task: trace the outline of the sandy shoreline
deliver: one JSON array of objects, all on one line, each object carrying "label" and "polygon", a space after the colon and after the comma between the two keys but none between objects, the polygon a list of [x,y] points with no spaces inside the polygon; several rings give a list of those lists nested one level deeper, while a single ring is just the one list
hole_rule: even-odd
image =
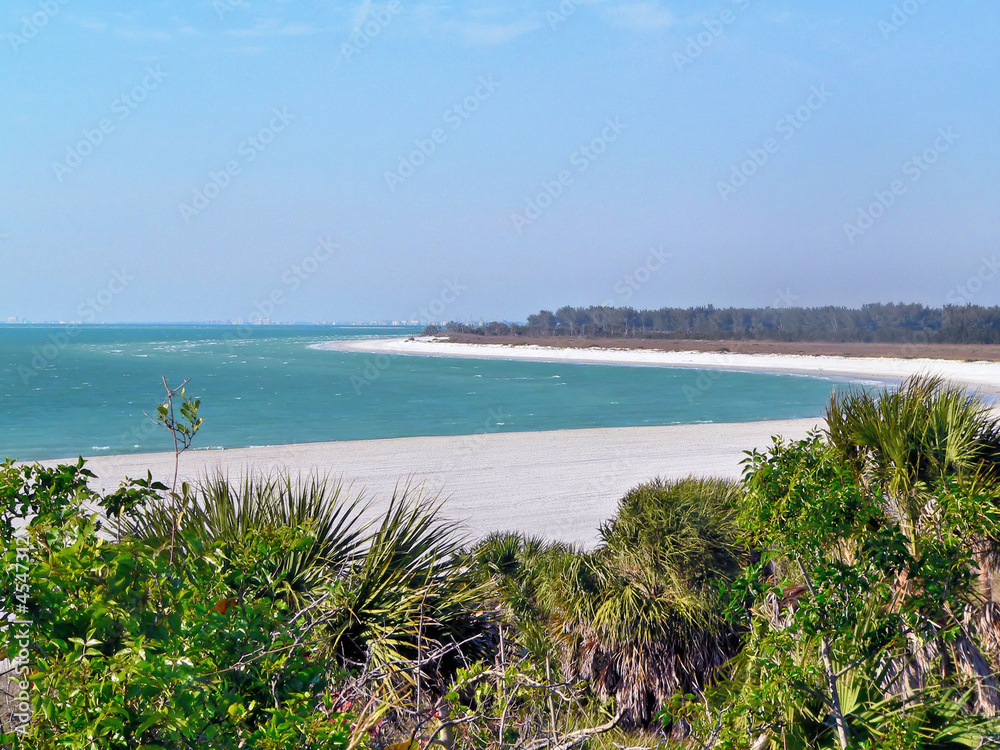
[{"label": "sandy shoreline", "polygon": [[[494,530],[518,530],[572,542],[592,543],[599,524],[613,514],[619,497],[636,484],[655,477],[678,478],[690,475],[740,477],[744,450],[767,447],[776,433],[791,438],[803,438],[818,421],[809,419],[744,423],[612,428],[386,439],[286,445],[238,449],[190,451],[181,456],[181,480],[190,480],[218,469],[235,475],[250,469],[267,472],[281,466],[295,473],[326,472],[361,490],[383,508],[398,481],[422,485],[427,494],[442,494],[445,515],[465,523],[471,536],[480,537]],[[99,476],[92,486],[112,490],[125,476],[144,476],[149,469],[155,478],[168,484],[173,474],[173,455],[168,453],[99,456],[88,460],[88,467]]]},{"label": "sandy shoreline", "polygon": [[336,341],[315,345],[319,349],[377,354],[395,354],[595,364],[680,367],[785,373],[877,382],[897,382],[915,374],[936,374],[974,389],[991,398],[1000,398],[1000,363],[984,361],[971,362],[927,358],[849,357],[825,355],[771,354],[746,354],[727,352],[671,351],[590,347],[586,349],[529,345],[454,343],[426,337]]},{"label": "sandy shoreline", "polygon": [[[236,449],[190,451],[181,457],[181,480],[192,480],[218,469],[236,476],[249,470],[269,472],[279,467],[297,475],[316,471],[343,481],[373,500],[373,510],[384,507],[398,483],[421,485],[426,495],[442,495],[444,515],[463,522],[473,538],[498,530],[517,530],[571,542],[593,543],[598,526],[614,513],[618,499],[631,487],[655,477],[678,478],[690,475],[739,478],[745,450],[767,447],[775,434],[797,440],[821,423],[815,419],[738,423],[589,429],[406,438],[283,445]],[[403,338],[325,343],[316,348],[384,355],[400,354],[650,366],[667,366],[792,373],[864,381],[897,381],[915,373],[936,373],[995,398],[1000,397],[1000,364],[943,360],[599,349],[586,349],[470,344]],[[149,469],[155,478],[168,484],[173,475],[173,454],[157,453],[94,457],[88,461],[101,489],[113,489],[125,476],[143,477]]]}]

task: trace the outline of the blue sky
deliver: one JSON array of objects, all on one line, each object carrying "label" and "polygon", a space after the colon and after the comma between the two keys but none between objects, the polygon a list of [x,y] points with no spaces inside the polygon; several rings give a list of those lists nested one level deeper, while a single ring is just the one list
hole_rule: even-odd
[{"label": "blue sky", "polygon": [[539,308],[606,303],[637,306],[859,304],[871,301],[1000,303],[1000,276],[995,257],[1000,237],[1000,44],[1000,4],[938,0],[813,2],[608,0],[442,3],[407,0],[345,4],[311,0],[156,0],[139,5],[91,0],[8,0],[0,13],[0,318],[148,321],[252,318],[266,311],[277,320],[446,319],[522,319]]}]

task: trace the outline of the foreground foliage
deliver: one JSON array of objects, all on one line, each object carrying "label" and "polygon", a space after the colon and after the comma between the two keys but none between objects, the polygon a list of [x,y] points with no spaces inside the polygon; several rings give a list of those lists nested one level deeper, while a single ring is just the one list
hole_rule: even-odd
[{"label": "foreground foliage", "polygon": [[[9,658],[25,658],[27,690],[11,704],[22,717],[0,716],[4,744],[26,748],[343,748],[479,750],[653,747],[673,740],[704,748],[948,748],[997,746],[1000,741],[1000,610],[992,597],[1000,543],[1000,425],[982,402],[934,378],[917,378],[896,389],[839,395],[830,402],[826,431],[749,453],[742,483],[702,479],[647,482],[628,492],[590,550],[518,534],[495,534],[466,549],[458,526],[441,519],[437,502],[400,487],[378,512],[361,497],[320,477],[218,476],[168,490],[148,477],[104,496],[89,489],[85,463],[54,467],[0,465],[0,520],[6,573],[0,582],[2,609],[26,622],[3,629]],[[193,436],[197,410],[187,410]]]},{"label": "foreground foliage", "polygon": [[[128,493],[132,507],[154,498],[150,483],[135,483],[106,499],[86,488],[92,475],[81,463],[52,469],[5,464],[0,471],[5,570],[16,570],[18,547],[29,549],[23,580],[3,580],[3,609],[28,621],[32,721],[4,741],[26,748],[255,747],[346,748],[350,733],[350,718],[330,705],[325,671],[310,659],[309,635],[315,623],[308,612],[295,610],[276,597],[276,586],[267,561],[294,552],[310,541],[305,529],[260,534],[248,544],[201,546],[180,565],[170,562],[167,550],[129,538],[110,542],[99,517],[87,507],[109,507]],[[21,643],[14,640],[9,630],[8,653],[17,653]],[[16,519],[31,518],[24,529],[15,529]],[[14,545],[15,530],[23,541]],[[187,537],[192,550],[199,543]]]},{"label": "foreground foliage", "polygon": [[484,541],[474,550],[479,570],[488,572],[497,587],[513,634],[511,640],[525,650],[539,670],[555,659],[564,679],[588,683],[599,701],[612,701],[621,726],[648,729],[663,703],[677,692],[700,693],[720,668],[739,650],[739,635],[725,617],[726,597],[721,594],[741,571],[744,552],[736,542],[735,501],[739,493],[737,486],[723,481],[689,479],[677,482],[655,481],[635,488],[621,500],[616,517],[601,528],[598,548],[590,552],[515,535],[498,535]]},{"label": "foreground foliage", "polygon": [[996,539],[1000,523],[996,498],[997,425],[981,402],[936,379],[906,381],[899,389],[834,397],[828,415],[828,431],[791,444],[777,439],[767,452],[753,452],[748,459],[739,522],[748,544],[760,551],[761,561],[745,571],[738,586],[744,605],[733,613],[749,630],[734,668],[734,679],[716,690],[708,708],[690,703],[673,709],[699,717],[701,741],[712,747],[975,747],[995,741],[1000,694],[984,616],[993,606],[978,587],[983,540]]}]

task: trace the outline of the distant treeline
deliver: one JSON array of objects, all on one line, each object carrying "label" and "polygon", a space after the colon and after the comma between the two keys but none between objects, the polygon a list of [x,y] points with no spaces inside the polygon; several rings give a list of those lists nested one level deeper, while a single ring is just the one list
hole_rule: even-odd
[{"label": "distant treeline", "polygon": [[847,342],[1000,344],[1000,307],[946,305],[942,308],[933,308],[918,304],[865,304],[859,309],[832,306],[808,308],[717,308],[713,306],[638,310],[628,307],[563,307],[554,312],[544,310],[528,317],[526,325],[492,322],[476,326],[453,322],[443,327],[430,326],[427,334],[460,333],[488,336],[634,338]]}]

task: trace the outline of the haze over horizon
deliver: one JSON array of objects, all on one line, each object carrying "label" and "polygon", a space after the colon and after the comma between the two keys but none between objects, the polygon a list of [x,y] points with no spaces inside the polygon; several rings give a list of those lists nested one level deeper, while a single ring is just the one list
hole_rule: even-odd
[{"label": "haze over horizon", "polygon": [[608,303],[638,307],[859,305],[870,302],[998,304],[1000,76],[1000,6],[935,0],[821,2],[804,9],[790,2],[613,0],[445,4],[429,2],[295,3],[279,0],[165,0],[127,11],[106,0],[13,0],[0,12],[1,78],[6,96],[0,122],[0,320],[172,321],[251,318],[272,301],[274,320],[522,319],[541,308]]}]

